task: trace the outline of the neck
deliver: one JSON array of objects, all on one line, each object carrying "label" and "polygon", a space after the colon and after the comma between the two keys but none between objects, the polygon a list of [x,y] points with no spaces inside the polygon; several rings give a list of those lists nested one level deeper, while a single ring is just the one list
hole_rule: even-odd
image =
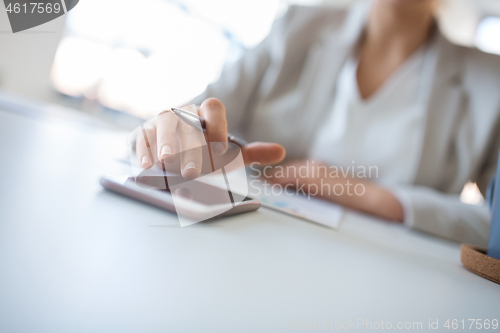
[{"label": "neck", "polygon": [[[410,54],[420,46],[426,42],[430,33],[433,23],[432,11],[417,2],[411,5],[396,5],[392,4],[387,0],[379,0],[375,2],[368,20],[365,38],[365,45],[369,47],[372,46],[380,50],[395,49],[404,54]],[[407,2],[412,0],[403,0]]]}]

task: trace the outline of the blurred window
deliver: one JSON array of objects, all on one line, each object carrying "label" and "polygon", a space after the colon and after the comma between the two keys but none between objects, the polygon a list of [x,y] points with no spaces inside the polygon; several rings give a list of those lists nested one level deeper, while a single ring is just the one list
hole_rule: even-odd
[{"label": "blurred window", "polygon": [[283,10],[287,3],[277,0],[86,0],[81,2],[68,14],[65,34],[58,47],[52,70],[52,79],[56,89],[66,95],[97,100],[103,105],[112,109],[121,110],[146,118],[158,113],[167,107],[181,104],[188,101],[203,91],[209,83],[217,79],[226,59],[230,63],[239,59],[245,49],[255,46],[267,35],[278,10]]},{"label": "blurred window", "polygon": [[479,24],[476,32],[475,43],[480,50],[491,53],[500,54],[500,17],[489,16],[483,19]]}]

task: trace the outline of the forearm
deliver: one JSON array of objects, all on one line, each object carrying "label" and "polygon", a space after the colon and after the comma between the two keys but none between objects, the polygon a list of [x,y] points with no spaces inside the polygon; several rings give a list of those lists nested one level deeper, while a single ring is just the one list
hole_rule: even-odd
[{"label": "forearm", "polygon": [[322,197],[346,207],[373,215],[385,219],[401,222],[404,220],[404,213],[403,208],[400,202],[391,192],[377,184],[366,180],[348,179],[323,179],[323,184],[328,183],[333,190],[336,186],[343,189],[342,194],[338,195],[341,191],[329,191],[321,193]]},{"label": "forearm", "polygon": [[[287,162],[278,169],[274,170],[271,176],[265,176],[270,180],[283,186],[290,185],[304,189],[311,195],[318,196],[346,207],[373,215],[382,218],[402,222],[404,219],[404,212],[402,204],[399,201],[390,191],[379,185],[366,179],[337,177],[330,177],[320,171],[323,166],[320,162],[313,165],[299,160]],[[301,170],[301,168],[306,168],[308,176],[297,176],[295,171],[292,176],[288,170]],[[278,170],[287,170],[286,174],[282,172]]]}]

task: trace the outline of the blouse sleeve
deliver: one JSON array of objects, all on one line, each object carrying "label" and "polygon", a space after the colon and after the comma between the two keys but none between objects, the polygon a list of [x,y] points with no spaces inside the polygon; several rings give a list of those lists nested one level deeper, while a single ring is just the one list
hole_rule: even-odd
[{"label": "blouse sleeve", "polygon": [[273,59],[273,54],[279,54],[279,49],[286,41],[291,21],[296,8],[292,5],[285,15],[275,21],[268,36],[257,46],[253,49],[247,50],[238,62],[230,66],[225,66],[218,80],[208,86],[206,90],[200,95],[193,99],[190,103],[199,105],[206,99],[211,97],[218,98],[226,106],[228,125],[230,131],[240,127],[243,121],[243,116],[249,109],[252,101],[264,76],[272,63]]},{"label": "blouse sleeve", "polygon": [[413,186],[402,186],[391,189],[401,203],[404,209],[404,223],[411,228],[460,242],[466,242],[483,246],[487,246],[491,216],[487,204],[477,205],[467,204],[460,201],[459,195],[446,194],[427,187]]}]

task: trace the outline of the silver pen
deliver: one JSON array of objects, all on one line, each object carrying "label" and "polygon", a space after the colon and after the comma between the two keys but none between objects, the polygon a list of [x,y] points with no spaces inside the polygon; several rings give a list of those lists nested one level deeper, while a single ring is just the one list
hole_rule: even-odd
[{"label": "silver pen", "polygon": [[[205,120],[201,117],[191,112],[177,108],[171,108],[170,110],[181,120],[185,123],[206,133],[206,125]],[[245,146],[247,143],[245,140],[238,138],[231,134],[228,134],[228,141],[237,145],[241,147]]]}]

